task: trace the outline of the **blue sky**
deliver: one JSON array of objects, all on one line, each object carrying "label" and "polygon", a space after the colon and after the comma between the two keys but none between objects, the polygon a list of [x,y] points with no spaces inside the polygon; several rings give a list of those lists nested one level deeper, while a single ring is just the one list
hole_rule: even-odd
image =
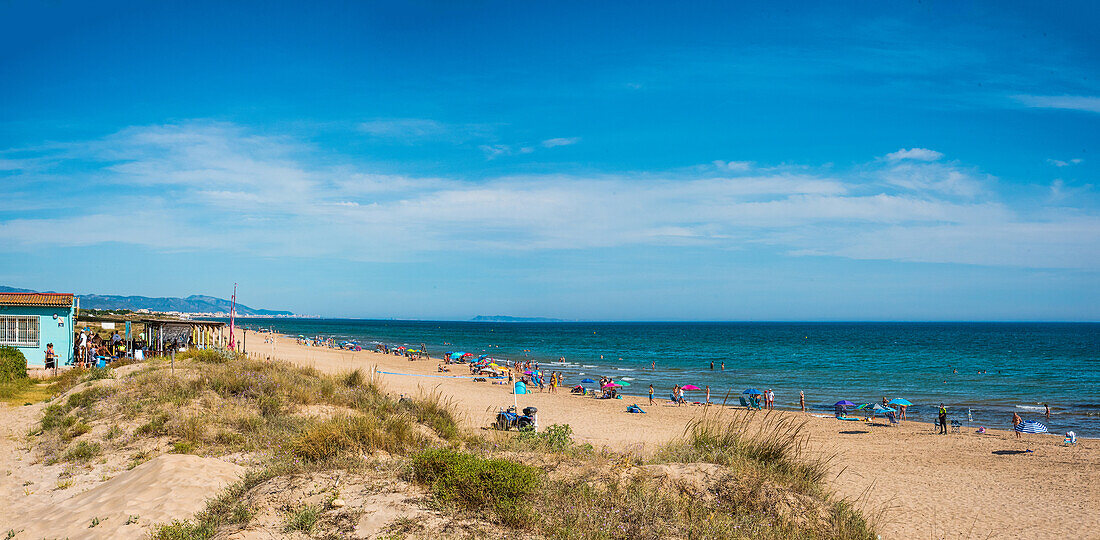
[{"label": "blue sky", "polygon": [[465,319],[480,314],[623,320],[1100,320],[1100,155],[1100,43],[1093,36],[1100,14],[1095,3],[989,3],[966,7],[945,3],[754,4],[462,2],[348,3],[133,3],[7,2],[0,9],[0,221],[0,285],[111,294],[228,296],[237,281],[245,304],[329,316]]}]

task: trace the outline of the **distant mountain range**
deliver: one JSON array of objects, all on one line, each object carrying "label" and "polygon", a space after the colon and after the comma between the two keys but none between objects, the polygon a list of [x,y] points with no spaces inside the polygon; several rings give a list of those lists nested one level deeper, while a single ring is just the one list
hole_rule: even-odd
[{"label": "distant mountain range", "polygon": [[[76,295],[80,300],[81,309],[114,310],[124,309],[135,310],[143,309],[159,312],[212,313],[222,312],[226,313],[230,312],[231,301],[220,298],[202,295],[192,295],[184,298],[174,297],[152,297],[85,294],[87,295]],[[287,311],[256,309],[238,303],[236,307],[238,315],[249,316],[290,316],[294,313]],[[27,289],[0,286],[0,292],[40,292]]]},{"label": "distant mountain range", "polygon": [[479,315],[469,320],[473,322],[565,322],[564,320],[560,319],[540,317],[518,317],[498,315],[496,316],[489,316]]}]

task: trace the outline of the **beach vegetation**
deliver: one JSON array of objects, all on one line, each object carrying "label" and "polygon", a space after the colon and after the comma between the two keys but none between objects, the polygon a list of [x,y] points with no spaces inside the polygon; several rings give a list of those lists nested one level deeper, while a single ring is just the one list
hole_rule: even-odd
[{"label": "beach vegetation", "polygon": [[101,454],[103,448],[97,443],[86,441],[79,441],[63,455],[60,460],[70,462],[87,462]]},{"label": "beach vegetation", "polygon": [[27,361],[24,355],[19,349],[9,346],[0,346],[0,382],[11,382],[20,379],[27,379]]},{"label": "beach vegetation", "polygon": [[295,509],[291,510],[288,514],[283,532],[300,531],[308,534],[312,532],[321,514],[321,510],[316,505],[303,505]]},{"label": "beach vegetation", "polygon": [[754,419],[750,415],[737,414],[723,417],[707,417],[693,421],[688,425],[682,438],[666,446],[656,457],[655,462],[694,462],[711,463],[730,467],[737,471],[757,472],[805,492],[818,490],[828,471],[828,460],[810,456],[806,450],[808,441],[805,431],[805,421],[786,416],[772,415]]},{"label": "beach vegetation", "polygon": [[454,505],[470,511],[491,510],[499,521],[512,527],[525,527],[531,523],[533,512],[531,506],[533,495],[542,482],[543,473],[540,469],[505,459],[489,458],[447,449],[429,449],[411,456],[411,469],[413,480],[430,487],[435,498],[441,503]]}]

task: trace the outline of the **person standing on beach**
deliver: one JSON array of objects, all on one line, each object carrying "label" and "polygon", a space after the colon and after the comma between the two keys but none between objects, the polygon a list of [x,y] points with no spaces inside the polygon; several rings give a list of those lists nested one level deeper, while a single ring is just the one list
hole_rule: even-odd
[{"label": "person standing on beach", "polygon": [[800,405],[802,412],[806,412],[804,391],[800,390]]},{"label": "person standing on beach", "polygon": [[1012,423],[1016,438],[1021,438],[1020,432],[1016,431],[1016,427],[1023,421],[1017,412],[1013,412],[1012,419]]},{"label": "person standing on beach", "polygon": [[649,404],[653,405],[654,401],[654,388],[652,384],[650,384],[649,387]]},{"label": "person standing on beach", "polygon": [[708,406],[710,405],[710,401],[711,401],[710,397],[711,393],[709,385],[707,385],[705,389],[706,394],[705,405]]},{"label": "person standing on beach", "polygon": [[940,434],[947,434],[947,415],[946,408],[943,403],[940,403],[938,418],[940,426]]}]

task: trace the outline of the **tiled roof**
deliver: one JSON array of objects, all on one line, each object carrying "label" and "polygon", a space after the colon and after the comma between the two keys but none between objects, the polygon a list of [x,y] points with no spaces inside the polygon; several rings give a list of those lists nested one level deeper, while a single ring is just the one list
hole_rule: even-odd
[{"label": "tiled roof", "polygon": [[0,293],[0,306],[45,306],[68,307],[73,306],[73,294],[55,293]]}]

